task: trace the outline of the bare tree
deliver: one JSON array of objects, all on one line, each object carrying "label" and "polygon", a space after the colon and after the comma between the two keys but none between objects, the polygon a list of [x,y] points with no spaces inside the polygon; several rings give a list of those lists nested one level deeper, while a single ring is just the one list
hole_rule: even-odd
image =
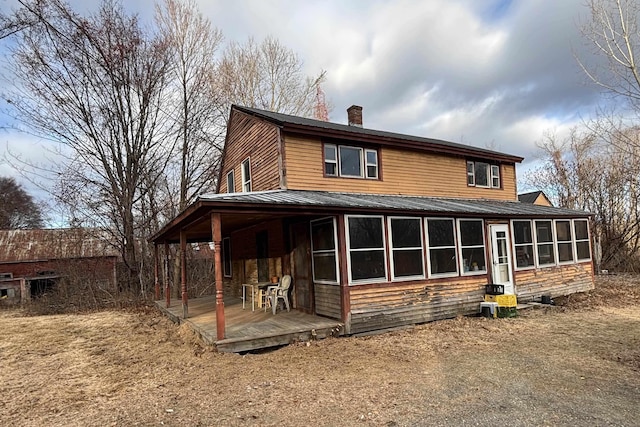
[{"label": "bare tree", "polygon": [[303,63],[296,53],[284,46],[276,39],[268,36],[259,46],[252,37],[245,44],[231,43],[225,51],[218,72],[218,90],[225,100],[227,106],[234,103],[246,106],[289,114],[311,117],[316,100],[317,86],[324,81],[326,75],[324,71],[314,77],[305,77],[302,71]]},{"label": "bare tree", "polygon": [[38,228],[43,227],[43,221],[41,209],[35,202],[32,196],[25,191],[13,178],[0,177],[0,229],[15,229]]},{"label": "bare tree", "polygon": [[60,0],[20,0],[23,12],[36,22],[20,32],[14,54],[14,70],[18,91],[11,100],[22,121],[38,134],[65,144],[72,152],[59,176],[65,178],[58,196],[60,201],[72,205],[76,213],[99,223],[112,232],[119,245],[132,282],[137,281],[138,265],[135,246],[136,236],[135,208],[145,193],[144,179],[147,171],[164,169],[170,149],[162,138],[166,119],[163,106],[169,60],[166,40],[142,30],[136,17],[127,14],[119,3],[111,0],[104,1],[98,13],[88,18],[81,17]]}]

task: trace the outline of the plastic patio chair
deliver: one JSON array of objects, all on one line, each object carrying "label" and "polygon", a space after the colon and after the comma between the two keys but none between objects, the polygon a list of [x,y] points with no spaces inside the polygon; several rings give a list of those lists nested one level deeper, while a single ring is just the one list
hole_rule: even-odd
[{"label": "plastic patio chair", "polygon": [[275,286],[269,286],[267,290],[267,296],[270,302],[272,309],[273,314],[276,314],[277,303],[279,299],[283,300],[288,311],[290,311],[290,305],[289,300],[288,293],[292,280],[291,275],[284,275],[279,285]]}]

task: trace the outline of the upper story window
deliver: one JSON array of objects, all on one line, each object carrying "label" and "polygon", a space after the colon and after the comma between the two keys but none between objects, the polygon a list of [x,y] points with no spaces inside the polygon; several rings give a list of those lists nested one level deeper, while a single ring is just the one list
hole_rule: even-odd
[{"label": "upper story window", "polygon": [[227,193],[231,193],[235,192],[235,184],[234,171],[232,170],[228,172],[227,177]]},{"label": "upper story window", "polygon": [[501,184],[500,167],[501,166],[480,161],[467,161],[467,182],[468,186],[472,186],[484,188],[500,188]]},{"label": "upper story window", "polygon": [[360,147],[342,145],[324,144],[324,171],[326,176],[358,178],[378,179],[379,175],[379,163],[377,150],[369,149],[364,149]]},{"label": "upper story window", "polygon": [[251,192],[252,188],[251,183],[251,175],[250,158],[248,158],[242,162],[242,169],[241,167],[242,175],[242,192]]}]

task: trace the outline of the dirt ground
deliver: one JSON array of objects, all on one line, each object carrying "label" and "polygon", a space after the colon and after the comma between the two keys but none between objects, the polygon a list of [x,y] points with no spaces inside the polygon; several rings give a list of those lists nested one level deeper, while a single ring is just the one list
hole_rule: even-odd
[{"label": "dirt ground", "polygon": [[459,318],[369,337],[333,338],[307,344],[301,343],[258,354],[221,354],[202,347],[186,327],[178,327],[154,311],[118,312],[28,317],[17,311],[0,311],[0,359],[2,363],[0,425],[32,425],[150,425],[197,426],[258,425],[301,426],[508,425],[627,426],[640,425],[640,278],[612,276],[598,279],[596,291],[560,301],[561,306],[523,311],[514,319]]}]

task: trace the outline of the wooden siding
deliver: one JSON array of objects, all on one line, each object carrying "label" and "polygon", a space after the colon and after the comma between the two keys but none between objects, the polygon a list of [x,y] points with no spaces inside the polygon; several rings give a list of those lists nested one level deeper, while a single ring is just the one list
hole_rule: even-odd
[{"label": "wooden siding", "polygon": [[335,319],[341,319],[340,290],[340,286],[314,283],[315,303],[315,313],[324,316]]},{"label": "wooden siding", "polygon": [[543,295],[549,295],[555,297],[572,294],[572,293],[588,291],[594,289],[593,269],[592,262],[566,265],[530,270],[520,271],[515,272],[516,282],[515,288],[519,302],[525,302],[540,298]]},{"label": "wooden siding", "polygon": [[479,198],[505,200],[517,200],[515,164],[502,164],[501,170],[502,189],[486,189],[467,186],[466,158],[381,147],[379,159],[382,180],[350,178],[323,177],[324,166],[321,140],[285,135],[285,155],[287,168],[286,172],[288,189],[334,191],[381,194],[393,194],[450,197]]},{"label": "wooden siding", "polygon": [[412,325],[462,315],[477,313],[484,294],[484,287],[487,283],[487,276],[477,276],[470,278],[453,278],[448,281],[428,281],[397,283],[382,287],[354,286],[350,287],[351,315],[350,333],[354,334],[370,331]]},{"label": "wooden siding", "polygon": [[226,178],[229,171],[234,169],[235,192],[242,192],[242,180],[241,163],[250,156],[252,191],[280,189],[280,178],[279,132],[276,126],[235,110],[229,126],[223,161],[223,166],[220,176],[219,193],[228,193]]}]

